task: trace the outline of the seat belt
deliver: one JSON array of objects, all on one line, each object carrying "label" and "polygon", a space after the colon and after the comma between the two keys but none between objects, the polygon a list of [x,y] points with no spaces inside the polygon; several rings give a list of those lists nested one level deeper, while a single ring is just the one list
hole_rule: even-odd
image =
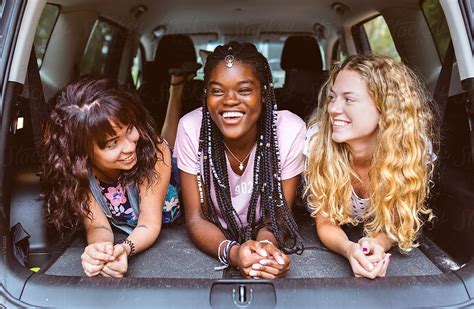
[{"label": "seat belt", "polygon": [[[447,106],[452,70],[452,65],[453,65],[455,56],[452,42],[451,40],[448,46],[434,93],[433,98],[438,105],[439,108],[438,123],[440,129],[444,122]],[[474,164],[474,106],[473,97],[474,89],[468,89],[468,97],[466,100],[466,111],[469,123],[469,128],[471,155],[471,160]]]},{"label": "seat belt", "polygon": [[35,145],[39,156],[39,151],[41,144],[43,128],[43,125],[47,119],[48,113],[43,90],[36,57],[34,46],[33,45],[29,61],[27,74],[28,90],[31,115],[31,120],[35,142]]},{"label": "seat belt", "polygon": [[448,99],[451,79],[453,62],[455,57],[453,45],[451,39],[450,41],[442,65],[433,96],[434,101],[437,103],[439,109],[438,122],[438,127],[441,128],[444,122]]}]

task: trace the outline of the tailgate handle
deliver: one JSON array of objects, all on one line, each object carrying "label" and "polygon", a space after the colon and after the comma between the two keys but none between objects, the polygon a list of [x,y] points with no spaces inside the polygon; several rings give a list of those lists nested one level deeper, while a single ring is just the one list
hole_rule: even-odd
[{"label": "tailgate handle", "polygon": [[253,298],[253,290],[254,289],[248,288],[244,285],[240,285],[238,288],[238,292],[234,287],[233,292],[233,298],[234,304],[240,307],[241,306],[247,306],[252,302]]}]

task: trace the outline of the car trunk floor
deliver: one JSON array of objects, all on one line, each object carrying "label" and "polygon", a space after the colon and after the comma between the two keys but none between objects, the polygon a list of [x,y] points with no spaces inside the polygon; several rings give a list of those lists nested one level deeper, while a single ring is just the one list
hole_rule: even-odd
[{"label": "car trunk floor", "polygon": [[[215,271],[214,267],[220,265],[217,259],[208,256],[195,247],[186,233],[184,223],[164,226],[158,240],[151,248],[130,259],[127,276],[132,277],[220,279],[228,277],[223,275],[223,271]],[[300,255],[291,255],[291,270],[286,274],[286,278],[328,278],[349,277],[353,276],[350,266],[346,259],[327,250],[320,242],[315,233],[315,223],[305,211],[296,211],[296,219],[305,242],[305,251]],[[412,276],[441,274],[443,272],[417,247],[407,254],[402,254],[395,248],[391,250],[391,262],[387,272],[387,276]],[[45,273],[49,275],[76,276],[84,276],[80,260],[85,246],[85,237],[78,237],[51,266]],[[349,234],[351,238],[356,237],[357,231]],[[124,235],[116,234],[116,239],[124,238]]]}]

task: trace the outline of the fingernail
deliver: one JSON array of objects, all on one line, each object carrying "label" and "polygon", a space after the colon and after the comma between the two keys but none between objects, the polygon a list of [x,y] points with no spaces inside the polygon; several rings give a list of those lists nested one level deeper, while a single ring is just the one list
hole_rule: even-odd
[{"label": "fingernail", "polygon": [[252,269],[259,270],[263,267],[259,264],[253,264],[252,267]]},{"label": "fingernail", "polygon": [[277,262],[281,265],[285,264],[284,259],[280,256],[276,256],[276,258]]},{"label": "fingernail", "polygon": [[368,251],[368,248],[364,247],[365,248],[362,248],[363,253],[368,253],[369,249]]},{"label": "fingernail", "polygon": [[267,265],[269,261],[264,259],[265,260],[261,260],[259,263],[262,265]]},{"label": "fingernail", "polygon": [[391,254],[389,253],[388,252],[387,257],[390,261]]},{"label": "fingernail", "polygon": [[374,266],[371,262],[369,265],[368,263],[369,271],[372,271],[374,268]]},{"label": "fingernail", "polygon": [[268,256],[268,255],[266,251],[267,250],[261,249],[260,251],[260,255],[264,256]]},{"label": "fingernail", "polygon": [[249,276],[253,276],[251,277],[257,276],[257,272],[253,270],[252,270],[249,272]]}]

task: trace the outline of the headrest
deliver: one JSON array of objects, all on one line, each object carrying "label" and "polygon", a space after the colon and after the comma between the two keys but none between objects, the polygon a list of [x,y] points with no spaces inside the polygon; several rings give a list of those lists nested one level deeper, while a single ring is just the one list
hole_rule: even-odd
[{"label": "headrest", "polygon": [[189,36],[181,34],[169,34],[163,36],[159,41],[155,55],[153,68],[155,72],[151,72],[154,76],[169,79],[169,69],[174,68],[181,67],[184,62],[196,62],[196,55],[193,41]]},{"label": "headrest", "polygon": [[320,52],[319,45],[316,39],[312,36],[300,35],[291,36],[286,39],[283,49],[281,59],[281,68],[286,71],[291,70],[314,71],[319,72],[323,70],[321,53]]}]

